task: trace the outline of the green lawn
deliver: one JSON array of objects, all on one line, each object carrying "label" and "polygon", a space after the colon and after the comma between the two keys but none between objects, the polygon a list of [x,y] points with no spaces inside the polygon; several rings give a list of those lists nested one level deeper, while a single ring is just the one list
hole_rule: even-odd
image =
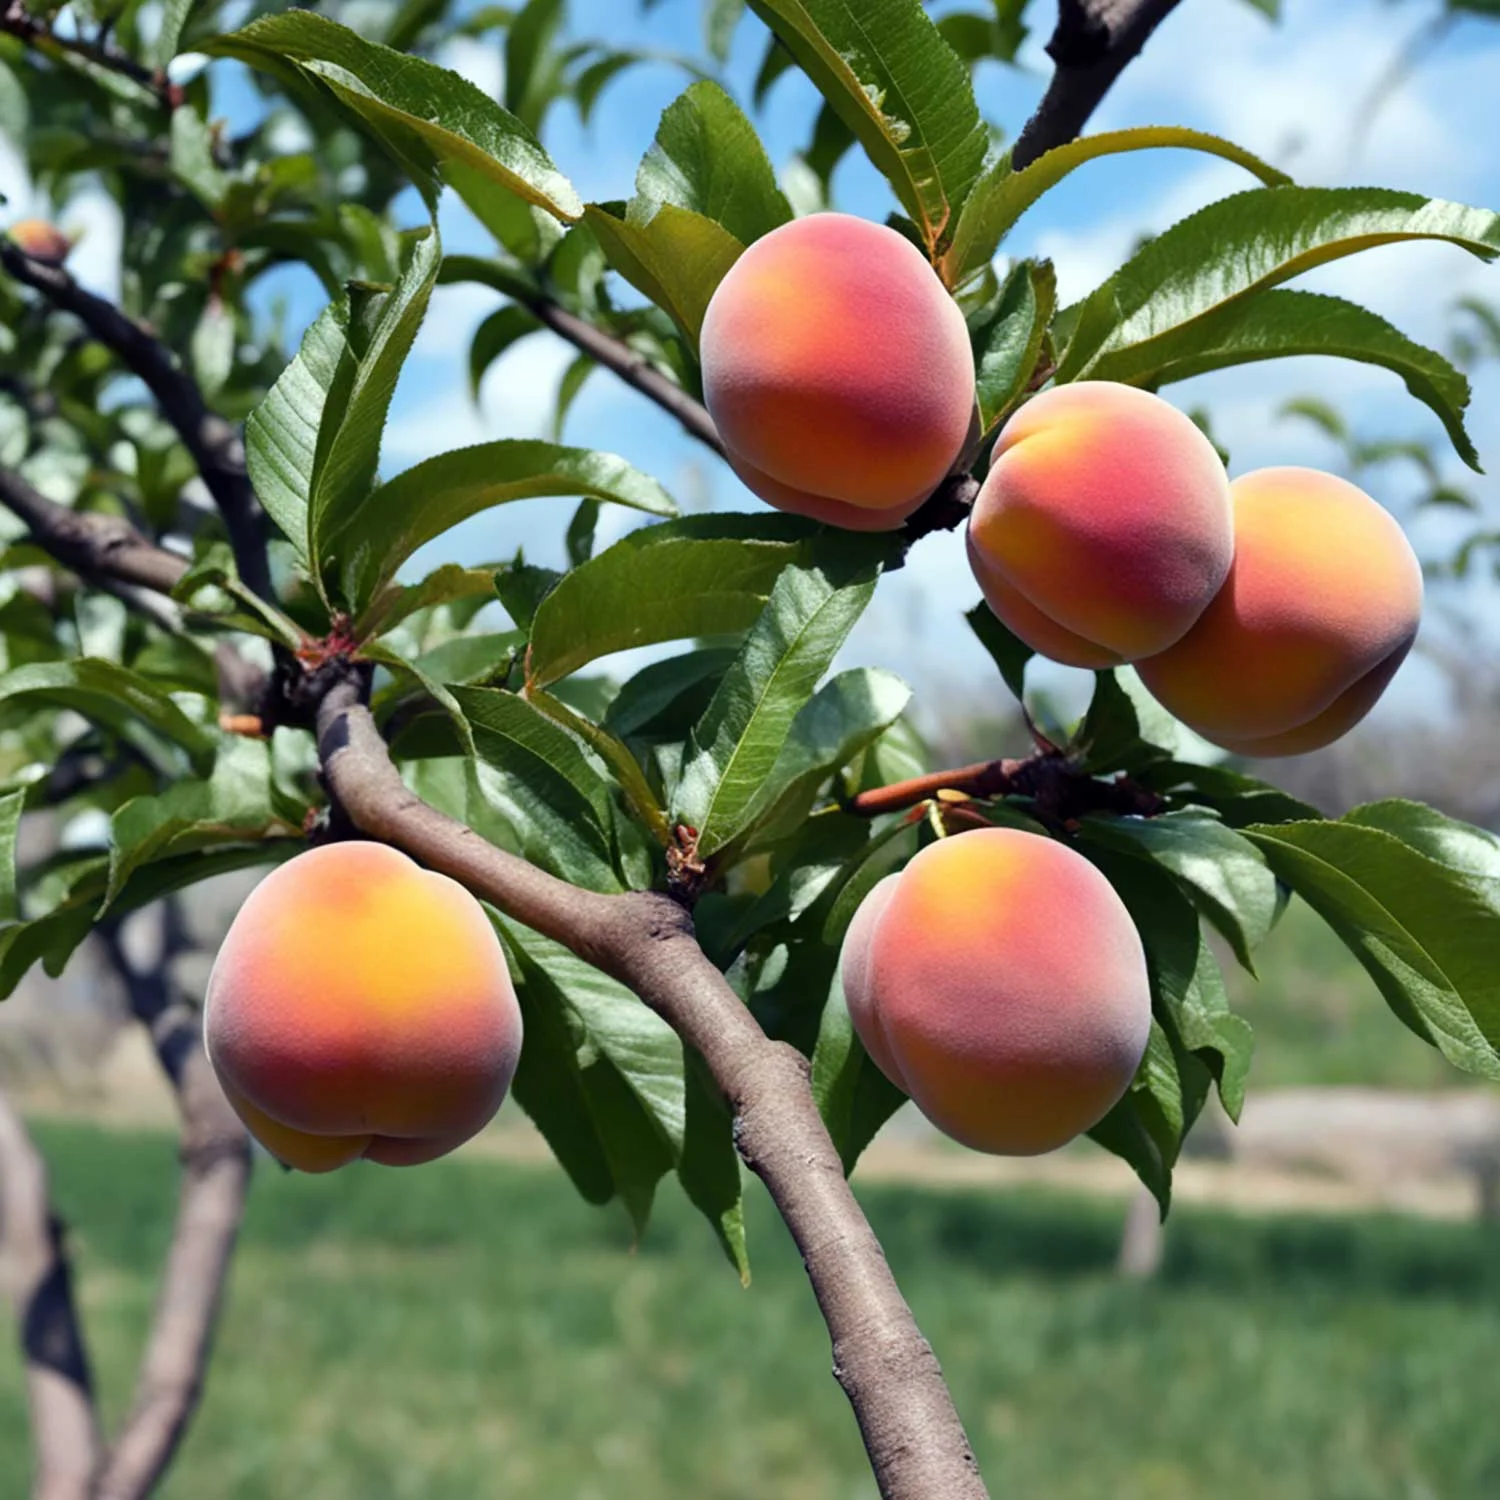
[{"label": "green lawn", "polygon": [[[469,1160],[403,1172],[361,1168],[319,1180],[260,1170],[205,1407],[164,1495],[183,1500],[848,1500],[874,1495],[797,1257],[758,1194],[751,1208],[756,1285],[744,1292],[674,1188],[666,1192],[645,1244],[633,1254],[620,1220],[578,1202],[558,1172]],[[1144,1290],[1111,1279],[1119,1208],[1035,1194],[991,1196],[870,1188],[863,1195],[903,1283],[947,1368],[996,1497],[1057,1500],[1492,1500],[1500,1491],[1500,1430],[1494,1404],[1500,1344],[1500,1243],[1492,1229],[1391,1220],[1252,1220],[1188,1211],[1174,1218],[1164,1279]],[[119,1414],[150,1305],[174,1187],[173,1141],[49,1125],[37,1128],[74,1236],[92,1341],[111,1418]],[[27,1459],[18,1370],[0,1359],[0,1496],[23,1495]]]}]

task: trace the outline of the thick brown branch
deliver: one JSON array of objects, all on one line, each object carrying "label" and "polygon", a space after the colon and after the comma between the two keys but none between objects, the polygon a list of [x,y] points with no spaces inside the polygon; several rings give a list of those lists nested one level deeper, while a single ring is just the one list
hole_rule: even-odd
[{"label": "thick brown branch", "polygon": [[1181,0],[1060,0],[1058,26],[1047,48],[1057,67],[1044,97],[1014,146],[1012,161],[1017,170],[1029,165],[1044,153],[1075,138],[1126,66],[1138,55],[1155,30],[1177,6]]},{"label": "thick brown branch", "polygon": [[132,956],[119,926],[104,925],[99,932],[129,993],[132,1012],[149,1030],[159,1059],[174,1087],[181,1115],[182,1178],[178,1211],[132,1409],[106,1456],[93,1500],[146,1500],[166,1470],[199,1403],[225,1282],[243,1212],[252,1161],[247,1134],[222,1092],[204,1050],[198,1013],[172,996],[168,964],[181,942],[176,904],[169,902],[131,921],[159,923],[155,951],[141,961]]},{"label": "thick brown branch", "polygon": [[724,447],[707,409],[687,392],[656,370],[647,359],[628,345],[545,297],[527,303],[528,309],[548,327],[673,416],[689,434],[723,457]]},{"label": "thick brown branch", "polygon": [[161,73],[154,72],[118,48],[105,42],[91,42],[79,37],[59,35],[42,21],[30,15],[20,0],[7,0],[0,12],[0,33],[8,34],[46,54],[54,56],[69,56],[128,78],[156,96],[164,108],[174,108],[181,100],[180,90]]},{"label": "thick brown branch", "polygon": [[0,1247],[4,1252],[25,1365],[35,1453],[35,1476],[31,1500],[90,1500],[100,1447],[92,1382],[72,1291],[72,1279],[61,1222],[52,1214],[46,1167],[23,1122],[4,1095],[0,1093]]},{"label": "thick brown branch", "polygon": [[150,330],[111,303],[82,288],[64,268],[31,258],[13,242],[0,237],[0,263],[17,280],[39,292],[56,307],[77,317],[94,338],[110,349],[145,383],[192,457],[223,518],[242,582],[263,598],[272,598],[265,518],[248,477],[243,441],[237,427],[209,410],[194,378]]},{"label": "thick brown branch", "polygon": [[701,1054],[734,1113],[737,1145],[744,1160],[765,1182],[801,1251],[832,1341],[834,1369],[856,1413],[882,1496],[887,1500],[978,1500],[987,1494],[934,1353],[919,1330],[847,1181],[811,1094],[807,1062],[794,1049],[769,1040],[695,940],[690,916],[669,898],[649,892],[610,897],[576,889],[505,853],[418,799],[405,787],[353,683],[330,692],[318,713],[320,750],[329,791],[358,828],[458,881],[517,920],[555,939],[628,986]]}]

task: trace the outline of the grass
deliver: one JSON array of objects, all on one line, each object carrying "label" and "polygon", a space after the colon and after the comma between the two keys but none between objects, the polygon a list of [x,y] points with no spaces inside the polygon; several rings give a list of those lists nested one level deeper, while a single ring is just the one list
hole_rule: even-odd
[{"label": "grass", "polygon": [[1250,1082],[1252,1091],[1269,1087],[1351,1085],[1379,1088],[1423,1090],[1473,1086],[1474,1080],[1452,1068],[1435,1049],[1415,1037],[1390,1011],[1370,977],[1310,907],[1295,899],[1256,955],[1259,982],[1243,972],[1224,948],[1220,950],[1233,1007],[1251,1022],[1258,1040]]},{"label": "grass", "polygon": [[[178,1500],[870,1500],[875,1496],[796,1254],[758,1192],[750,1206],[756,1285],[743,1292],[701,1224],[668,1189],[644,1245],[632,1254],[620,1220],[582,1205],[558,1172],[460,1159],[405,1173],[361,1168],[319,1180],[259,1171],[205,1406],[163,1495]],[[861,1193],[904,1286],[946,1367],[995,1494],[1037,1500],[1488,1500],[1500,1492],[1500,1433],[1492,1409],[1500,1324],[1500,1245],[1490,1228],[1396,1220],[1255,1220],[1188,1210],[1173,1218],[1165,1275],[1152,1287],[1123,1286],[1111,1276],[1119,1207],[1031,1193],[988,1196],[870,1188]],[[110,1419],[119,1417],[148,1315],[175,1188],[172,1140],[54,1124],[37,1128],[74,1238],[91,1338]],[[0,1496],[24,1494],[27,1444],[18,1368],[0,1359]]]}]

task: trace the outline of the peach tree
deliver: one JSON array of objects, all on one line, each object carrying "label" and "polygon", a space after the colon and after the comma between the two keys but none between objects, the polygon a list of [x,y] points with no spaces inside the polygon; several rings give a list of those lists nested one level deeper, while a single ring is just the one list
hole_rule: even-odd
[{"label": "peach tree", "polygon": [[[0,701],[0,989],[209,876],[276,865],[280,890],[309,851],[387,845],[482,902],[525,1038],[493,1066],[589,1202],[622,1204],[639,1232],[670,1175],[748,1280],[743,1171],[761,1178],[800,1247],[882,1495],[899,1500],[986,1493],[958,1413],[847,1180],[866,1145],[909,1095],[948,1133],[984,1150],[1040,1151],[1082,1132],[1127,1161],[1167,1210],[1178,1149],[1212,1093],[1236,1116],[1251,1065],[1251,1027],[1231,1011],[1208,931],[1246,967],[1296,894],[1348,944],[1402,1024],[1465,1071],[1500,1079],[1500,848],[1490,834],[1401,800],[1330,819],[1241,770],[1227,752],[1287,753],[1330,741],[1369,710],[1414,639],[1422,581],[1399,528],[1352,485],[1296,470],[1229,479],[1207,440],[1156,392],[1199,373],[1286,355],[1334,355],[1393,371],[1476,469],[1463,373],[1361,305],[1284,285],[1311,268],[1380,244],[1437,239],[1488,261],[1500,253],[1500,216],[1402,191],[1302,186],[1233,143],[1173,125],[1082,135],[1091,110],[1173,7],[1169,0],[1062,0],[1047,96],[1009,149],[976,105],[971,66],[1016,52],[1019,5],[925,8],[915,0],[754,0],[706,7],[711,52],[752,15],[767,36],[752,112],[797,68],[824,100],[789,198],[744,107],[699,64],[619,199],[587,203],[542,142],[556,106],[584,113],[641,52],[567,39],[560,0],[462,11],[437,0],[319,12],[205,3],[8,5],[0,16],[0,108],[42,204],[0,241],[0,501],[7,518]],[[251,1162],[241,1114],[278,1156],[319,1168],[286,1129],[346,1140],[354,1129],[253,1094],[231,1037],[207,1064],[199,1019],[147,969],[131,988],[184,1109],[182,1206],[133,1410],[112,1442],[100,1435],[82,1332],[40,1162],[11,1110],[0,1110],[0,1170],[32,1398],[40,1494],[144,1496],[165,1469],[195,1404]],[[736,511],[682,516],[662,483],[614,454],[548,440],[486,441],[392,473],[380,453],[395,388],[437,286],[458,282],[494,295],[469,357],[475,378],[514,341],[544,327],[575,347],[560,407],[590,378],[622,380],[734,468],[751,491]],[[933,532],[964,526],[972,549],[955,604],[1022,705],[1035,652],[1096,671],[1088,712],[1022,759],[934,769],[912,724],[912,690],[883,669],[837,670],[839,651],[884,578]],[[1052,267],[1004,252],[1014,224],[1064,178],[1106,156],[1167,148],[1212,154],[1244,169],[1247,186],[1158,235],[1080,302],[1059,307]],[[567,568],[472,556],[423,572],[411,559],[468,517],[525,498],[556,497]],[[124,223],[119,300],[86,289],[69,269],[68,205],[83,188],[107,192]],[[823,216],[833,165],[857,148],[891,188],[887,224]],[[290,349],[264,278],[294,265],[321,282],[324,308]],[[508,67],[499,101],[431,58],[455,36],[501,42]],[[344,927],[313,877],[314,940],[353,959],[400,923]],[[460,200],[493,241],[488,254],[445,254],[438,225],[443,198]],[[260,107],[233,129],[215,113],[218,83],[235,63],[253,77]],[[408,1015],[411,1058],[431,1055],[444,1019],[441,995]],[[17,869],[17,836],[29,814],[68,835]],[[405,1088],[400,1059],[360,1097],[373,1118]],[[602,506],[640,514],[622,541],[595,547]],[[282,1068],[297,1066],[316,1018],[293,1015]],[[609,659],[645,646],[655,659],[622,682]],[[417,1130],[445,1149],[483,1119]],[[276,975],[234,995],[253,1016]]]}]

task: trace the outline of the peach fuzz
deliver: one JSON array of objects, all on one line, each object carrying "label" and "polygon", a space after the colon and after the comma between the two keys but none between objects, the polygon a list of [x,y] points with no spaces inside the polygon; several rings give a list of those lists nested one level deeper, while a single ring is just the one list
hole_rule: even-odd
[{"label": "peach fuzz", "polygon": [[1024,405],[1000,435],[968,528],[969,560],[988,604],[999,619],[1033,649],[1063,664],[1098,670],[1164,651],[1187,632],[1223,585],[1232,558],[1233,532],[1227,474],[1213,446],[1188,417],[1153,394],[1112,382],[1080,382],[1050,389]]},{"label": "peach fuzz", "polygon": [[1151,994],[1143,945],[1128,913],[1107,879],[1083,857],[1056,840],[996,827],[953,835],[923,849],[899,875],[888,876],[861,904],[845,938],[840,970],[851,1019],[871,1059],[946,1134],[969,1147],[994,1154],[1035,1155],[1055,1149],[1098,1123],[1127,1091],[1145,1053],[1151,1025]]},{"label": "peach fuzz", "polygon": [[1191,632],[1169,651],[1138,665],[1141,677],[1163,706],[1205,737],[1231,751],[1252,756],[1292,755],[1320,748],[1341,737],[1373,708],[1413,644],[1420,621],[1423,587],[1421,566],[1398,523],[1362,490],[1337,476],[1304,468],[1280,467],[1249,473],[1232,484],[1236,532],[1236,559],[1224,588]]},{"label": "peach fuzz", "polygon": [[976,402],[975,374],[965,319],[922,254],[895,230],[853,216],[824,212],[785,224],[752,244],[723,278],[707,310],[700,337],[705,399],[737,475],[763,500],[778,508],[848,529],[881,530],[896,528],[947,476],[964,448]]},{"label": "peach fuzz", "polygon": [[273,871],[247,898],[219,950],[204,1003],[207,1052],[226,1094],[252,1134],[286,1165],[310,1172],[329,1171],[361,1157],[389,1165],[412,1165],[442,1156],[478,1132],[496,1113],[514,1076],[522,1039],[522,1017],[497,936],[477,901],[457,882],[424,870],[396,850],[370,842],[344,842],[311,849]]}]

